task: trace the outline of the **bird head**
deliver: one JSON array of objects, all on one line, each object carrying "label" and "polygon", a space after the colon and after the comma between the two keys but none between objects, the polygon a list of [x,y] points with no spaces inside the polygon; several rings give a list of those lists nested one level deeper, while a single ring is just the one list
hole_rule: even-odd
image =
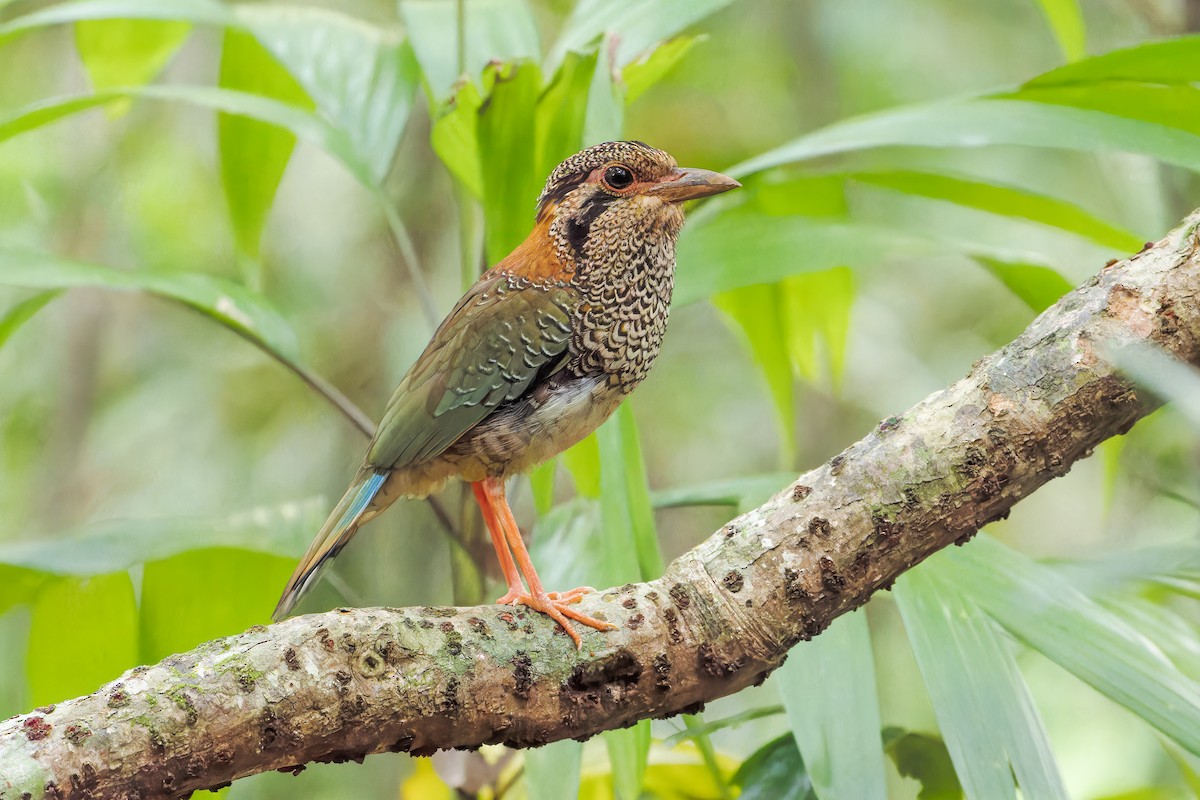
[{"label": "bird head", "polygon": [[538,222],[546,225],[557,256],[563,263],[578,266],[612,258],[615,251],[636,246],[660,247],[659,237],[667,237],[672,248],[683,221],[682,202],[720,193],[741,186],[736,180],[707,170],[679,167],[672,155],[637,141],[612,141],[592,146],[566,159],[552,172],[538,201]]}]

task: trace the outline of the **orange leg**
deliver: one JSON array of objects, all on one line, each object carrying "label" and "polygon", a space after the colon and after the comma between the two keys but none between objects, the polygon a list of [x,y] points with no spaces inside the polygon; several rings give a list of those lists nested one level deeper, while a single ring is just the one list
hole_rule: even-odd
[{"label": "orange leg", "polygon": [[510,580],[510,592],[501,601],[526,605],[551,617],[570,635],[577,648],[581,648],[581,639],[568,622],[568,618],[598,630],[615,629],[613,625],[587,616],[570,607],[572,603],[578,602],[583,595],[594,590],[589,587],[582,587],[559,593],[546,593],[526,549],[517,524],[505,497],[505,489],[503,480],[488,478],[474,485],[481,486],[498,526],[502,530],[518,566],[528,585],[528,593],[520,593],[516,598],[508,598],[514,591]]},{"label": "orange leg", "polygon": [[518,573],[490,499],[482,482],[473,482],[471,486],[482,513],[485,524],[488,529],[508,587],[508,592],[495,602],[499,604],[509,604],[514,602],[525,593],[525,588]]}]

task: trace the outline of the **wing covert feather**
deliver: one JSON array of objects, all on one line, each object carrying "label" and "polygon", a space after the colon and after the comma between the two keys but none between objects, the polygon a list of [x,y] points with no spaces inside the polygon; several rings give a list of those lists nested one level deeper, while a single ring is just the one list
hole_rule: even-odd
[{"label": "wing covert feather", "polygon": [[369,466],[394,469],[426,461],[440,454],[502,404],[525,395],[539,374],[554,367],[566,354],[571,334],[569,310],[576,299],[575,291],[567,287],[540,288],[528,285],[513,286],[504,274],[483,278],[456,306],[393,394],[366,459]]}]

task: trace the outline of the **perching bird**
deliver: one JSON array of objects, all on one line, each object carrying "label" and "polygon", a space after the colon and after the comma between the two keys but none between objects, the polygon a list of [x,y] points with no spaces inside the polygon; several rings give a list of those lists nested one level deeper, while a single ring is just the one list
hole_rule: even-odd
[{"label": "perching bird", "polygon": [[427,497],[456,475],[471,483],[498,556],[509,590],[496,603],[526,605],[556,620],[580,647],[581,643],[568,618],[601,631],[614,627],[571,608],[590,587],[546,593],[532,564],[505,496],[505,479],[553,457],[594,431],[644,378],[658,354],[667,323],[673,283],[676,240],[685,219],[679,203],[739,187],[734,179],[706,170],[679,168],[671,155],[634,140],[599,144],[569,157],[551,173],[537,202],[536,224],[525,241],[473,285],[446,318],[392,396],[360,470],[292,575],[273,614],[276,621],[286,615],[315,580],[319,570],[345,546],[358,528],[400,498]]}]

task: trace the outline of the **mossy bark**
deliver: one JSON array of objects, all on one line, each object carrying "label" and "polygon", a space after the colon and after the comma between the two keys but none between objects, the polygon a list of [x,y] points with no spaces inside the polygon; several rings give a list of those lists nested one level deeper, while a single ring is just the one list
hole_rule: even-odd
[{"label": "mossy bark", "polygon": [[669,566],[661,580],[609,590],[584,600],[580,610],[618,625],[605,634],[585,629],[582,652],[544,616],[506,607],[337,610],[260,627],[132,671],[93,694],[0,722],[0,798],[175,797],[265,770],[300,770],[306,762],[355,760],[384,751],[416,753],[499,742],[522,748],[628,725],[637,720],[695,711],[704,703],[763,680],[797,642],[810,638],[940,547],[961,543],[1111,436],[1126,431],[1153,406],[1104,359],[1108,346],[1154,341],[1188,362],[1200,361],[1199,212],[1167,238],[1125,262],[1109,266],[1036,319],[1016,341],[977,363],[967,377],[880,426],[830,462],[805,474],[762,507],[740,516]]}]

